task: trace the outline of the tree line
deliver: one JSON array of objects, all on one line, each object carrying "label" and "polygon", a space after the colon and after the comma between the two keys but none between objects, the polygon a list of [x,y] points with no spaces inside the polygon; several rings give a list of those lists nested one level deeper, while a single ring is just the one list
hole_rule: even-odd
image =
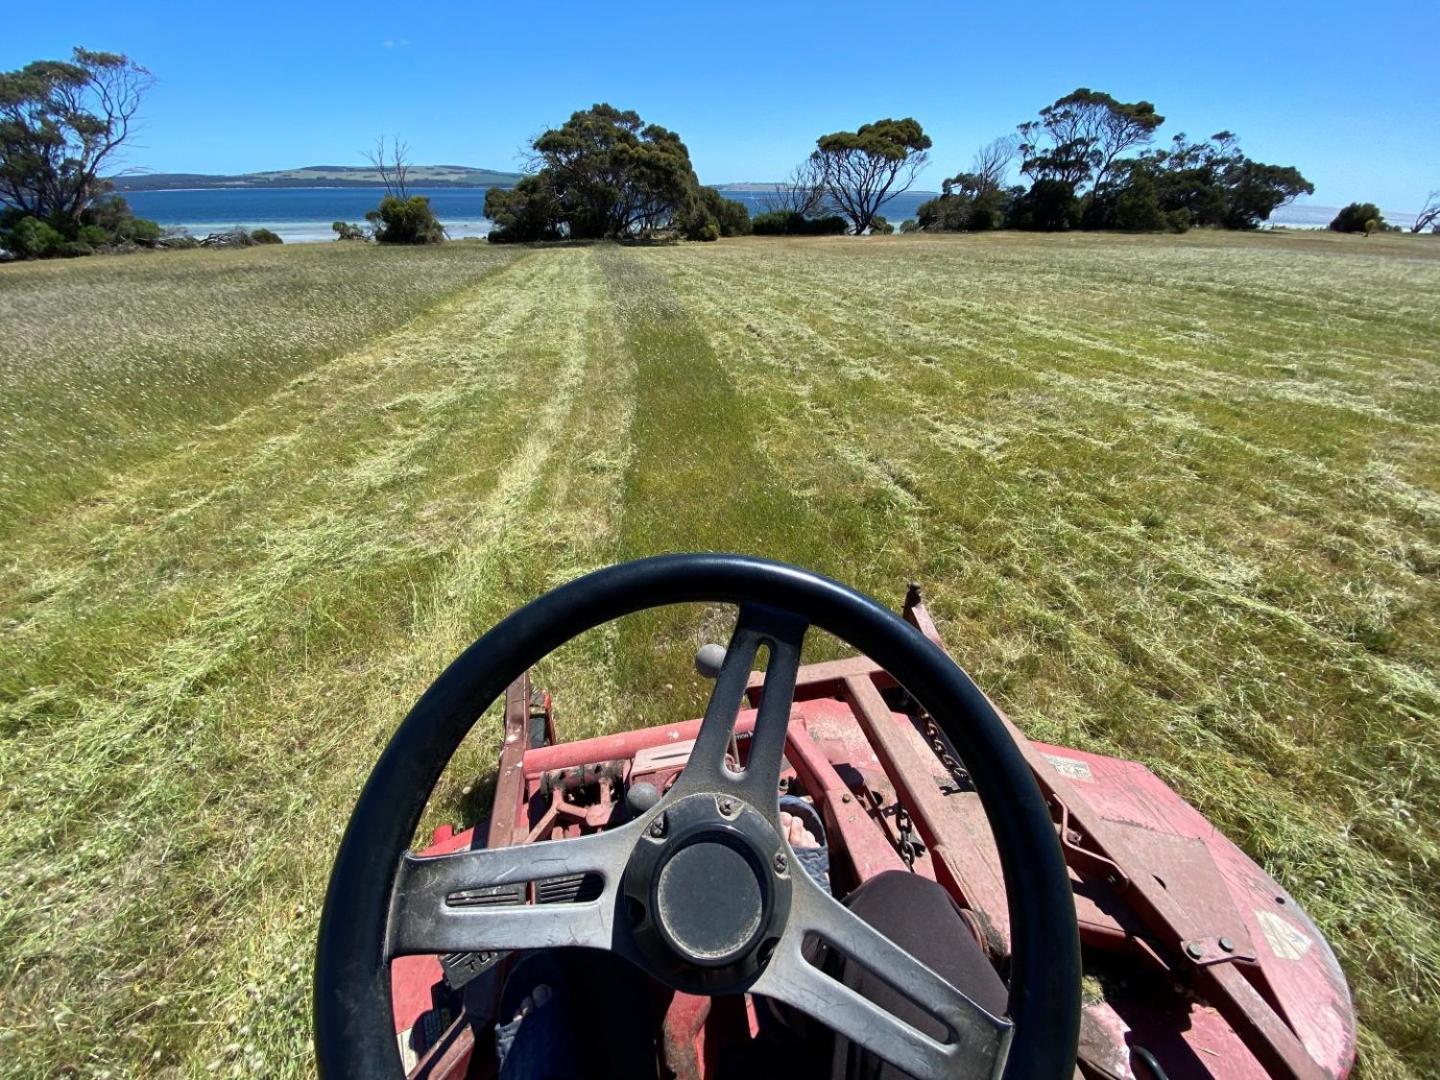
[{"label": "tree line", "polygon": [[[813,150],[765,199],[764,210],[752,219],[745,206],[700,183],[680,134],[601,102],[531,140],[528,174],[511,189],[490,188],[485,203],[493,242],[674,238],[704,241],[754,232],[769,235],[882,234],[895,231],[881,210],[912,185],[930,159],[932,141],[915,118],[887,118],[818,137]],[[1180,231],[1193,227],[1255,229],[1282,205],[1315,188],[1295,167],[1262,163],[1247,156],[1229,131],[1196,142],[1179,133],[1164,148],[1151,147],[1164,118],[1149,101],[1123,102],[1106,93],[1082,87],[1041,109],[1036,117],[978,150],[969,169],[943,180],[941,194],[921,205],[901,231],[981,231],[990,229]],[[202,241],[165,238],[158,224],[136,217],[108,180],[154,76],[125,55],[77,48],[67,61],[42,60],[0,75],[0,249],[18,257],[86,254],[98,250]],[[422,244],[445,239],[428,199],[409,190],[407,147],[381,139],[370,157],[387,191],[364,225],[336,221],[337,239]],[[1374,204],[1355,203],[1341,211],[1331,228],[1368,233],[1387,227]],[[1412,231],[1440,231],[1440,191],[1431,194]],[[220,246],[279,241],[271,232],[260,231],[207,238]]]},{"label": "tree line", "polygon": [[[1244,154],[1235,135],[1225,130],[1199,142],[1177,133],[1165,148],[1149,149],[1164,118],[1149,101],[1123,102],[1104,92],[1081,87],[1040,110],[1038,118],[1020,123],[1015,134],[989,143],[976,154],[971,169],[944,180],[941,195],[918,208],[914,227],[928,231],[978,231],[1001,228],[1059,231],[1073,229],[1143,231],[1183,231],[1194,226],[1233,229],[1256,229],[1278,208],[1315,188],[1295,167],[1261,163]],[[1028,184],[1007,182],[1012,164]]]}]

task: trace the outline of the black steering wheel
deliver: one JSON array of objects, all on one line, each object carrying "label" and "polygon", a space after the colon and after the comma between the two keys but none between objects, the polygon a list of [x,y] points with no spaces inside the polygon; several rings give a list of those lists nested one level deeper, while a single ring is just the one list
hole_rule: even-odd
[{"label": "black steering wheel", "polygon": [[[783,1000],[916,1077],[979,1075],[1070,1080],[1075,1064],[1080,1004],[1080,958],[1072,891],[1050,815],[1030,771],[989,701],[941,649],[880,604],[834,581],[794,567],[749,557],[719,554],[663,556],[603,569],[553,590],[507,617],[457,658],[416,704],[383,753],[359,797],[335,861],[320,927],[315,980],[315,1039],[320,1072],[329,1077],[392,1078],[402,1075],[390,1000],[389,961],[406,954],[585,946],[617,952],[676,989],[702,993],[754,992]],[[1002,861],[1013,936],[1007,1019],[991,1015],[855,916],[794,867],[778,823],[777,782],[804,634],[811,624],[836,635],[881,664],[927,710],[970,768]],[[657,606],[700,601],[738,604],[737,624],[688,763],[664,799],[624,826],[575,839],[419,858],[407,851],[435,782],[478,716],[523,672],[567,640],[617,617]],[[901,1021],[809,962],[801,947],[814,937],[853,960],[932,1015],[946,1035],[938,1040]],[[462,902],[474,890],[580,872],[601,878],[599,898],[572,903],[489,907]],[[746,768],[732,771],[724,754],[759,649],[770,653]]]}]

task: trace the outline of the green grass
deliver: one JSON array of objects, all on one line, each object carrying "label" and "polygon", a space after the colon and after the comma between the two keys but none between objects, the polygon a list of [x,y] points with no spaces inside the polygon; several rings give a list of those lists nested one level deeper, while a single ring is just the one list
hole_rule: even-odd
[{"label": "green grass", "polygon": [[[308,1073],[308,980],[315,921],[334,844],[359,783],[401,715],[450,657],[514,605],[590,567],[657,551],[728,547],[803,562],[894,602],[918,578],[957,657],[1034,737],[1145,760],[1301,898],[1338,950],[1360,1005],[1363,1073],[1426,1076],[1440,1069],[1440,581],[1440,247],[1420,238],[988,236],[506,251],[465,244],[411,253],[329,247],[173,255],[0,268],[0,629],[0,1073],[295,1075]],[[722,634],[723,612],[692,609],[627,620],[578,640],[543,665],[564,737],[697,714],[704,694],[688,665],[696,643]],[[493,716],[462,751],[434,797],[433,822],[472,810],[499,745]]]}]

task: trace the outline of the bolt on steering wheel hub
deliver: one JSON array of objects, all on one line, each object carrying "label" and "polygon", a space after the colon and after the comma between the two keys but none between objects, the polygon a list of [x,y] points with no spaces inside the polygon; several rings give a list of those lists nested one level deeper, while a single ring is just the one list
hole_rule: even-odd
[{"label": "bolt on steering wheel hub", "polygon": [[766,817],[753,807],[729,794],[699,793],[680,800],[646,830],[625,871],[623,885],[631,931],[637,944],[653,961],[695,985],[695,992],[714,993],[742,986],[757,976],[780,933],[789,908],[791,884],[786,860],[774,858],[785,850],[784,842]]}]

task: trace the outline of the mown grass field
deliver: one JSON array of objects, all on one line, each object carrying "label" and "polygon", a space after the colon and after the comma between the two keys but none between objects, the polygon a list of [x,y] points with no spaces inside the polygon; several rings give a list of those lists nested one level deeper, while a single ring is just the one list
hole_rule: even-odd
[{"label": "mown grass field", "polygon": [[[663,550],[734,549],[805,563],[897,604],[908,579],[920,580],[955,655],[1034,737],[1145,760],[1302,899],[1340,953],[1360,1006],[1364,1076],[1427,1076],[1440,1071],[1440,316],[1440,244],[1404,237],[996,237],[500,250],[470,243],[408,253],[336,245],[0,267],[0,1074],[301,1076],[309,1072],[308,991],[316,918],[335,841],[368,766],[415,697],[454,654],[510,608],[587,568]],[[721,612],[692,610],[616,625],[569,646],[543,670],[565,737],[697,714],[705,693],[689,670],[695,644],[723,633]],[[492,723],[479,728],[435,796],[436,821],[471,811],[499,742]]]}]

